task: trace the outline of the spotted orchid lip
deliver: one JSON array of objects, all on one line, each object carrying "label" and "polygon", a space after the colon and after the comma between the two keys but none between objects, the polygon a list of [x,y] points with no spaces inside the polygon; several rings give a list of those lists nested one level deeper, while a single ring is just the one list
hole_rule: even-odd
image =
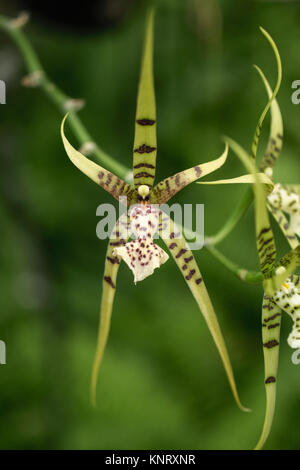
[{"label": "spotted orchid lip", "polygon": [[300,237],[300,198],[298,193],[292,189],[287,188],[279,183],[277,183],[274,188],[272,192],[268,197],[268,201],[275,212],[277,210],[282,211],[289,215],[290,219],[288,226],[292,233]]},{"label": "spotted orchid lip", "polygon": [[142,237],[125,244],[126,245],[122,247],[115,248],[114,253],[123,259],[134,274],[134,283],[141,281],[153,274],[154,270],[166,262],[169,258],[168,254],[161,248],[152,241],[145,241]]},{"label": "spotted orchid lip", "polygon": [[277,305],[291,317],[293,321],[292,331],[289,335],[287,342],[291,348],[296,349],[300,347],[300,292],[298,288],[292,280],[293,279],[288,278],[281,288],[274,294],[273,298]]},{"label": "spotted orchid lip", "polygon": [[132,271],[134,275],[134,284],[153,274],[154,270],[166,262],[169,258],[168,254],[161,248],[153,242],[153,236],[158,231],[159,215],[160,213],[158,209],[152,205],[144,204],[139,204],[130,209],[129,213],[130,221],[130,230],[131,236],[135,236],[135,240],[132,240],[123,246],[115,248],[114,254],[121,257]]}]

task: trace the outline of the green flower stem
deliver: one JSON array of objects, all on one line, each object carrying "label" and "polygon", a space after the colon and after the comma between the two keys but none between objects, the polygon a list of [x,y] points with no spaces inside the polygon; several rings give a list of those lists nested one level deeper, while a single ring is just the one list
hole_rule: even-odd
[{"label": "green flower stem", "polygon": [[236,226],[242,217],[250,206],[253,200],[253,192],[252,188],[248,188],[247,192],[245,193],[243,198],[239,202],[234,210],[222,228],[213,236],[207,237],[205,241],[206,245],[214,246],[223,241]]},{"label": "green flower stem", "polygon": [[[260,284],[263,280],[263,276],[261,272],[254,271],[250,271],[240,267],[235,263],[230,260],[224,255],[214,246],[205,242],[203,248],[207,250],[212,255],[224,266],[239,279],[247,283],[252,284]],[[183,230],[184,237],[188,240],[193,240],[194,236],[193,232],[186,228],[181,227],[181,230]]]},{"label": "green flower stem", "polygon": [[205,248],[220,262],[239,279],[250,284],[257,284],[263,282],[263,276],[261,272],[249,271],[240,267],[236,264],[223,255],[216,247],[210,245],[206,245]]},{"label": "green flower stem", "polygon": [[89,155],[93,156],[102,164],[122,178],[129,182],[132,180],[132,175],[131,170],[119,163],[102,150],[94,141],[75,111],[83,104],[78,100],[74,100],[57,87],[48,77],[30,43],[21,29],[22,24],[17,24],[22,17],[12,21],[4,16],[0,16],[0,29],[6,32],[15,43],[19,50],[22,56],[28,71],[29,75],[26,79],[29,86],[41,88],[44,92],[56,106],[60,112],[64,115],[69,111],[69,123],[71,128],[77,138],[80,145],[90,147]]}]

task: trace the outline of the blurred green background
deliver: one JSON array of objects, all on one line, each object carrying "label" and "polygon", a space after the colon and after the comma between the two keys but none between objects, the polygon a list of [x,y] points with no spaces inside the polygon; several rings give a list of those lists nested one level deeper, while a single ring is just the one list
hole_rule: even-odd
[{"label": "blurred green background", "polygon": [[[0,107],[0,222],[1,226],[0,277],[0,338],[7,344],[7,365],[0,365],[0,449],[251,449],[259,436],[263,422],[265,402],[260,320],[263,287],[246,285],[235,278],[203,249],[196,256],[221,323],[232,361],[242,402],[253,410],[245,415],[235,407],[218,354],[197,306],[172,259],[143,282],[135,286],[130,272],[124,262],[120,269],[109,342],[99,380],[97,410],[92,409],[89,402],[90,374],[96,342],[106,242],[96,239],[96,208],[100,203],[112,201],[109,196],[72,166],[64,151],[59,133],[60,114],[40,90],[22,88],[19,81],[25,73],[23,60],[14,44],[0,32],[0,78],[7,83],[7,104]],[[300,2],[269,1],[219,2],[215,0],[159,0],[157,4],[155,35],[155,73],[158,120],[158,179],[216,157],[224,150],[220,135],[228,134],[249,150],[257,119],[266,102],[265,90],[251,64],[260,64],[273,86],[276,79],[275,61],[270,47],[258,29],[260,24],[269,31],[279,47],[283,64],[283,81],[278,98],[283,114],[285,129],[284,148],[275,172],[275,181],[299,183],[300,107],[291,103],[291,82],[300,78]],[[113,4],[121,6],[111,21],[80,25],[64,24],[37,12],[25,30],[50,76],[69,95],[86,99],[86,105],[80,115],[97,142],[126,166],[131,166],[136,98],[145,14],[148,2],[117,2]],[[300,444],[298,425],[300,417],[300,367],[291,363],[292,351],[285,342],[292,323],[285,315],[283,320],[276,416],[266,449],[298,449]],[[222,226],[246,188],[239,186],[208,187],[192,185],[177,196],[175,201],[205,203],[205,233],[212,234]],[[252,208],[231,235],[219,246],[224,253],[246,268],[258,270]],[[245,171],[232,153],[225,166],[210,179],[238,176]],[[0,13],[15,15],[19,10],[19,3],[3,1]],[[275,229],[280,255],[288,248],[279,231]],[[268,118],[264,127],[261,152],[268,136]]]}]

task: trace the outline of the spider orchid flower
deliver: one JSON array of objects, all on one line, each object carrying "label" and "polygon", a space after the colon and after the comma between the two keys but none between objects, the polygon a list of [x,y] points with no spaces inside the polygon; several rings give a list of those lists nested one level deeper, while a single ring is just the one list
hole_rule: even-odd
[{"label": "spider orchid flower", "polygon": [[[202,313],[219,352],[236,402],[241,409],[246,410],[240,402],[227,350],[215,312],[201,274],[191,250],[176,224],[165,214],[156,211],[153,206],[164,204],[189,184],[221,167],[226,161],[228,150],[227,145],[221,157],[207,163],[200,164],[167,178],[155,185],[157,143],[156,138],[156,115],[153,73],[153,29],[154,15],[152,10],[147,17],[144,48],[137,102],[133,156],[133,184],[127,183],[114,174],[87,158],[73,147],[64,134],[64,125],[67,115],[63,120],[61,130],[64,147],[70,159],[82,172],[108,192],[116,199],[126,197],[128,210],[120,218],[112,232],[107,250],[104,274],[98,340],[92,375],[91,392],[92,404],[96,403],[96,386],[99,369],[101,364],[109,333],[112,309],[116,288],[116,278],[122,258],[133,272],[135,282],[140,281],[152,274],[154,270],[167,261],[169,255],[153,242],[153,234],[156,229],[181,272]],[[130,235],[136,236],[134,240],[127,242]],[[169,231],[165,230],[168,225]]]},{"label": "spider orchid flower", "polygon": [[279,353],[281,314],[283,310],[292,318],[293,322],[292,330],[288,338],[288,344],[293,348],[298,348],[300,344],[300,335],[299,331],[300,321],[300,277],[292,273],[300,264],[300,245],[290,251],[276,263],[276,257],[277,253],[273,234],[270,224],[267,206],[267,192],[258,175],[258,171],[250,155],[235,142],[230,139],[226,139],[229,145],[255,179],[254,189],[255,203],[255,218],[257,247],[261,269],[264,279],[263,283],[264,291],[262,310],[262,338],[265,368],[266,410],[263,430],[255,449],[262,448],[270,432],[275,410],[277,373]]},{"label": "spider orchid flower", "polygon": [[[273,175],[273,168],[280,154],[283,138],[283,124],[279,106],[276,100],[276,96],[280,87],[282,72],[280,56],[275,43],[268,33],[261,28],[261,30],[271,45],[276,58],[278,75],[276,85],[273,93],[265,76],[259,67],[255,67],[263,81],[268,94],[269,100],[261,115],[257,125],[251,150],[251,156],[233,140],[225,140],[243,163],[249,173],[240,177],[224,180],[202,183],[203,184],[254,183],[257,248],[263,277],[264,295],[262,310],[262,334],[265,370],[266,408],[264,424],[256,449],[262,448],[270,432],[275,410],[278,361],[280,337],[281,314],[284,310],[293,320],[292,330],[288,338],[288,345],[297,349],[300,345],[300,277],[292,273],[300,264],[300,247],[298,238],[300,222],[299,185],[275,185],[271,179]],[[272,213],[291,247],[291,251],[276,263],[276,248],[268,214],[268,210]],[[269,141],[258,170],[255,164],[255,160],[263,121],[269,108],[271,112],[271,123]],[[291,215],[289,222],[284,213]]]}]

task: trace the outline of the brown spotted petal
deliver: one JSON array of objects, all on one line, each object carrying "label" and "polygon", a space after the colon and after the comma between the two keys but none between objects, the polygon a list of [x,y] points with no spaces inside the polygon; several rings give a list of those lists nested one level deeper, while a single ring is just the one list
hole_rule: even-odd
[{"label": "brown spotted petal", "polygon": [[197,165],[184,171],[182,171],[158,183],[153,189],[151,197],[151,201],[160,204],[164,204],[176,194],[188,185],[209,174],[213,172],[222,166],[225,162],[227,158],[228,152],[228,146],[226,145],[224,151],[220,157],[212,161],[199,165]]},{"label": "brown spotted petal", "polygon": [[159,267],[167,261],[169,257],[166,252],[153,242],[153,237],[158,230],[159,216],[159,209],[153,205],[141,204],[136,204],[130,211],[130,233],[135,239],[125,244],[125,246],[117,247],[114,251],[115,254],[121,257],[132,271],[134,275],[134,283],[141,281],[152,274],[155,269]]},{"label": "brown spotted petal", "polygon": [[133,187],[114,174],[87,158],[73,147],[64,134],[64,126],[68,113],[64,118],[61,125],[61,134],[65,150],[72,163],[83,173],[109,193],[117,200],[123,196],[127,196],[128,205],[134,201],[135,197],[135,192]]},{"label": "brown spotted petal", "polygon": [[116,248],[114,251],[115,254],[121,257],[132,271],[134,275],[134,283],[141,281],[152,274],[156,268],[158,268],[168,260],[169,256],[164,250],[154,243],[152,239],[146,240],[141,238],[129,242],[125,246]]}]

